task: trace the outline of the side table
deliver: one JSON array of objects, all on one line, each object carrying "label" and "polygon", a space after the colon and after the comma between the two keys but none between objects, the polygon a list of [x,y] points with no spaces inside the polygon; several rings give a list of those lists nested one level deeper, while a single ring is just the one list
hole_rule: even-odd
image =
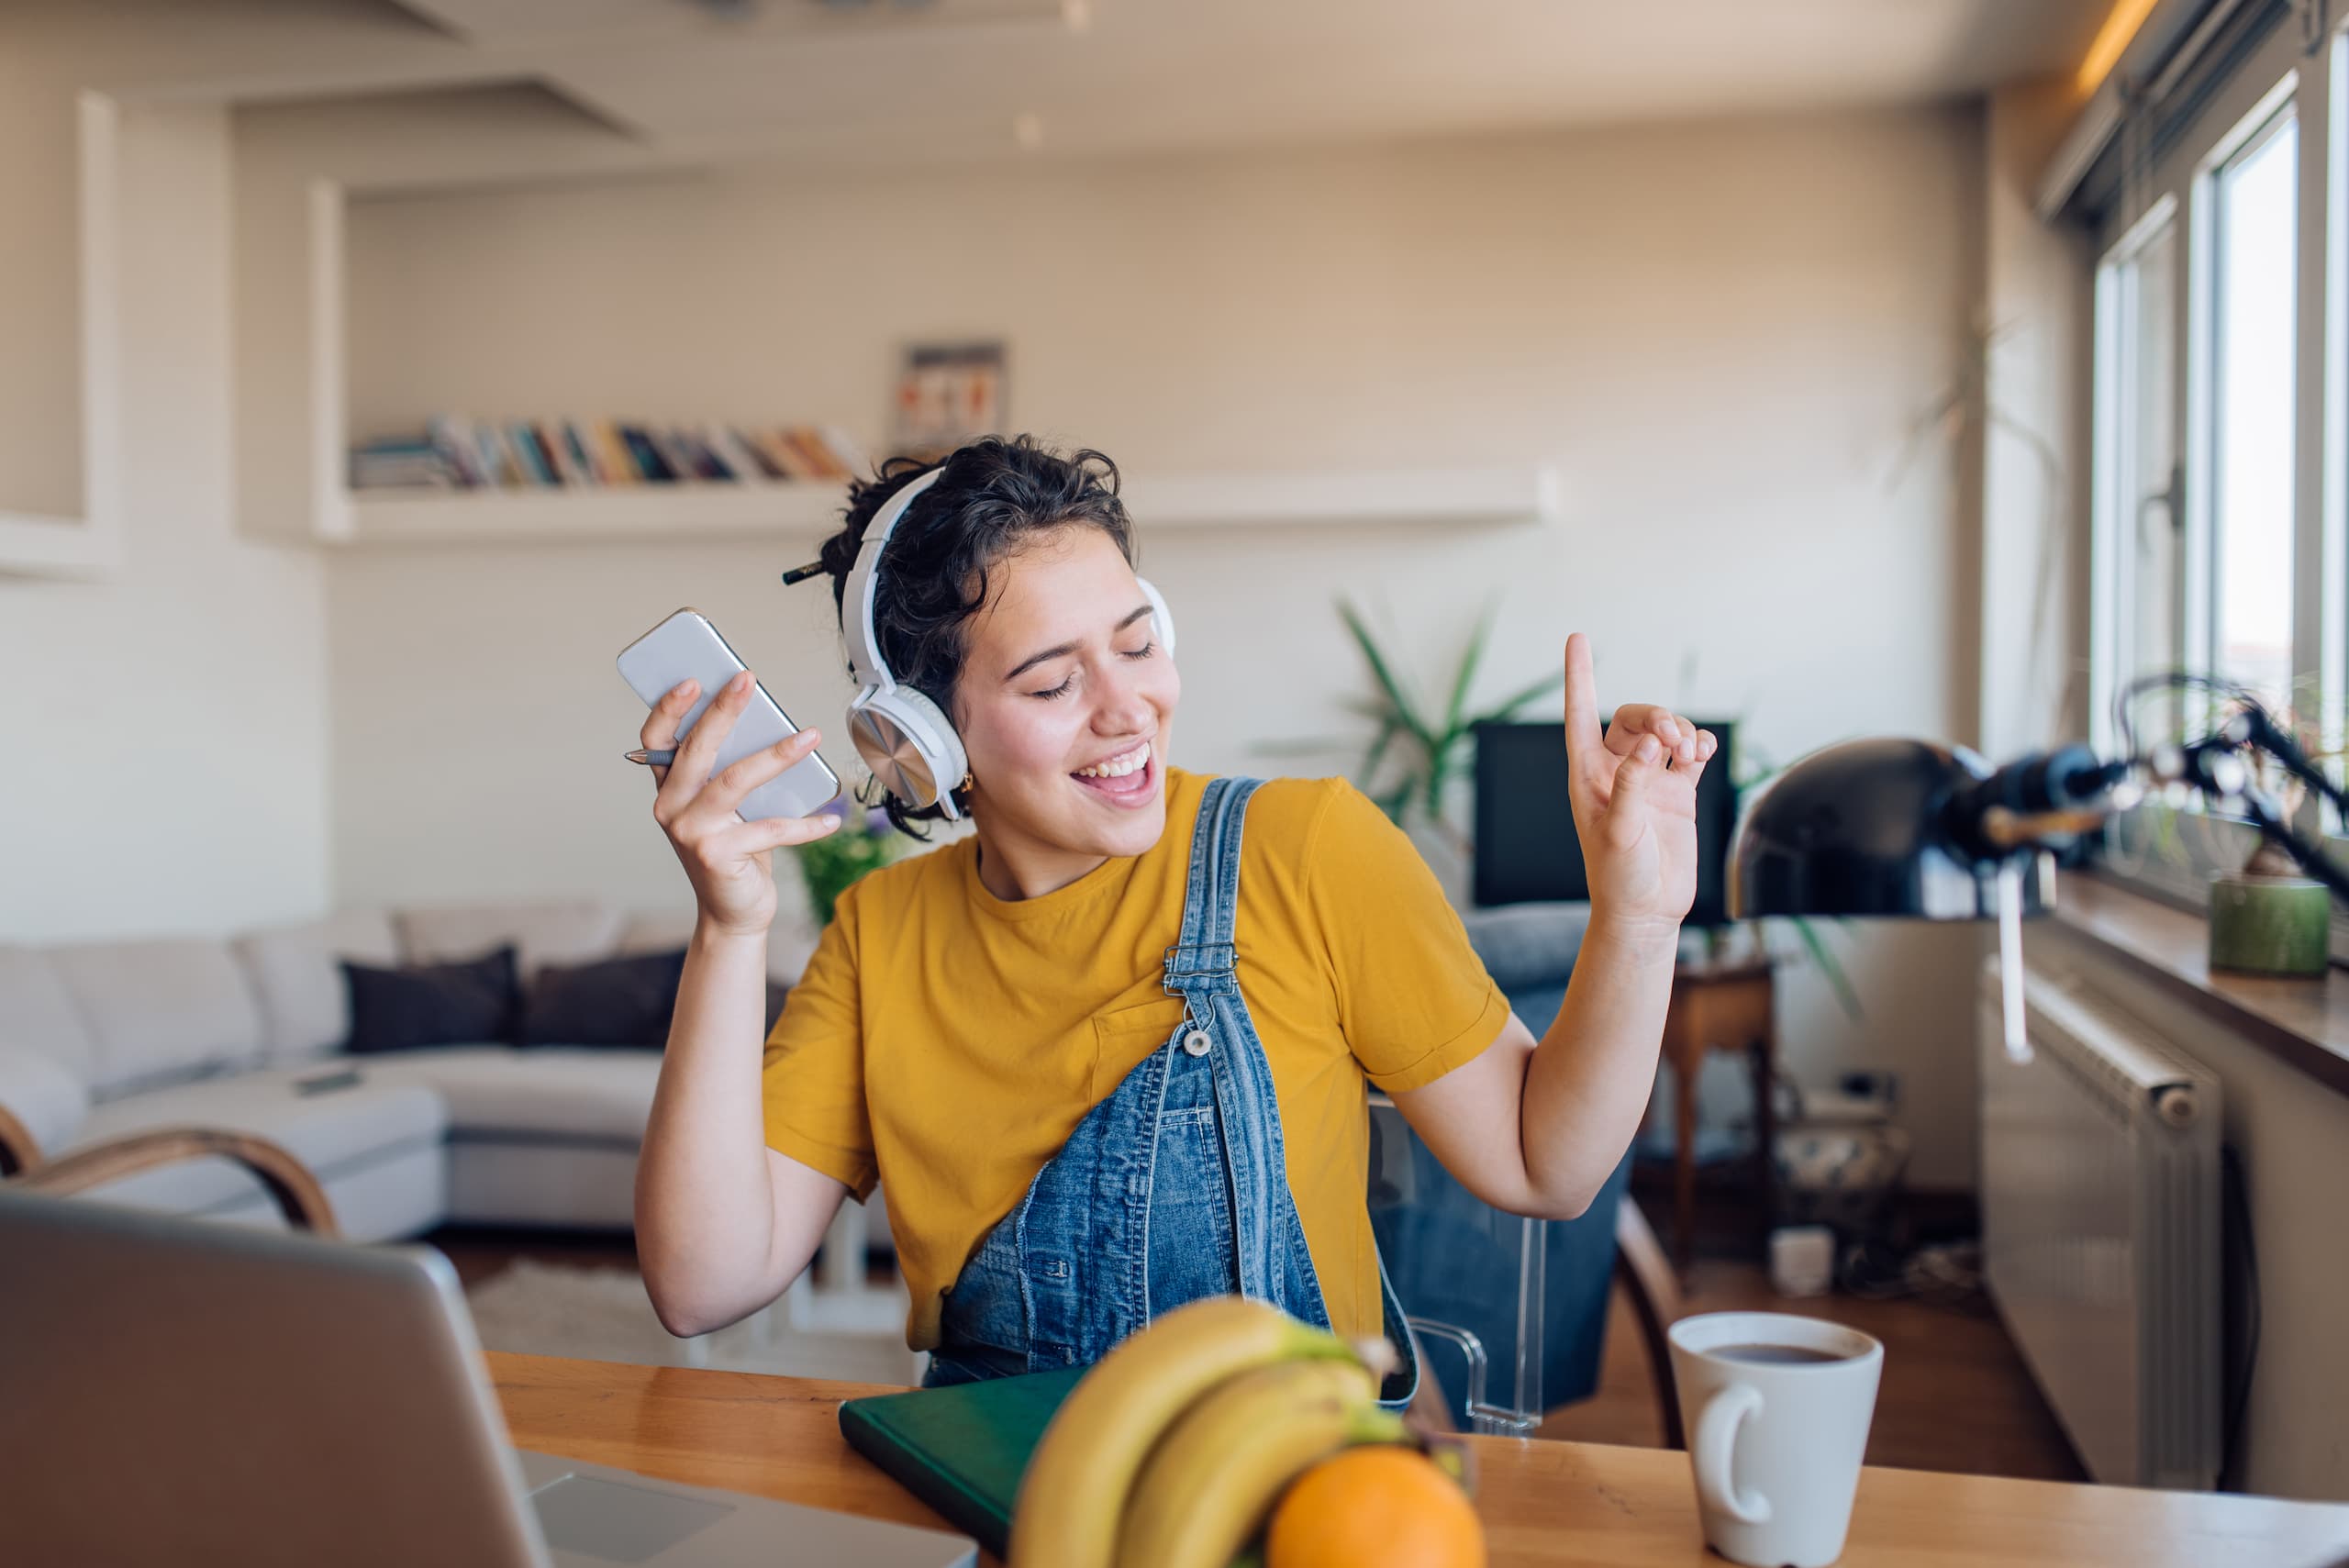
[{"label": "side table", "polygon": [[1684,958],[1676,969],[1662,1040],[1661,1060],[1670,1065],[1675,1076],[1675,1261],[1685,1276],[1690,1263],[1694,1225],[1696,1086],[1706,1052],[1719,1050],[1745,1053],[1753,1074],[1757,1135],[1757,1176],[1766,1205],[1773,1184],[1775,1044],[1773,966],[1767,959],[1742,959],[1723,962]]}]

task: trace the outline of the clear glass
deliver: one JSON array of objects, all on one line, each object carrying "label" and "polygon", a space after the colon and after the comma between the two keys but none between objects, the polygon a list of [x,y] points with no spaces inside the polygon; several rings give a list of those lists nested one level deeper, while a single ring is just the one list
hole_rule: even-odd
[{"label": "clear glass", "polygon": [[2213,672],[2280,704],[2290,698],[2295,474],[2294,453],[2298,178],[2296,122],[2287,115],[2220,171],[2216,179],[2213,389],[2215,397],[2211,661]]}]

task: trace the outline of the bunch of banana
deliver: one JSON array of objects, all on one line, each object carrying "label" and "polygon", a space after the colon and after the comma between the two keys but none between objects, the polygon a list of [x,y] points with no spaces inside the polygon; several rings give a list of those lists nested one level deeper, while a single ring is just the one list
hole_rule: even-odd
[{"label": "bunch of banana", "polygon": [[1008,1561],[1015,1568],[1224,1568],[1257,1533],[1287,1484],[1314,1463],[1351,1443],[1412,1441],[1401,1417],[1376,1406],[1378,1371],[1346,1340],[1302,1323],[1264,1303],[1228,1296],[1189,1304],[1119,1345],[1078,1384],[1047,1430],[1023,1476],[1014,1512]]}]

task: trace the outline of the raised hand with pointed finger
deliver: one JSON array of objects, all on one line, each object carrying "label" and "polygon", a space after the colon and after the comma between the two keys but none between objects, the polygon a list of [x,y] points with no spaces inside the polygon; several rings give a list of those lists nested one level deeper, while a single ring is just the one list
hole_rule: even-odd
[{"label": "raised hand with pointed finger", "polygon": [[1696,785],[1718,747],[1715,736],[1659,705],[1630,704],[1619,707],[1602,731],[1588,638],[1579,631],[1569,636],[1565,650],[1565,720],[1570,801],[1587,874],[1594,921],[1606,920],[1623,929],[1662,932],[1676,929],[1694,901],[1697,862]]}]

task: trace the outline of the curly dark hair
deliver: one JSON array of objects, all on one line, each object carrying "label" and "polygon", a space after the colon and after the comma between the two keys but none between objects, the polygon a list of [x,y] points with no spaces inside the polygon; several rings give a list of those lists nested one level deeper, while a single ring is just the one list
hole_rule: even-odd
[{"label": "curly dark hair", "polygon": [[[852,484],[843,526],[821,545],[820,565],[831,576],[836,612],[845,621],[845,588],[865,533],[883,506],[905,485],[942,466],[945,474],[911,506],[891,537],[874,599],[874,625],[881,655],[898,682],[921,693],[958,723],[953,694],[966,657],[965,623],[987,601],[990,568],[1039,536],[1071,527],[1096,527],[1113,539],[1130,564],[1134,560],[1133,529],[1119,493],[1119,473],[1109,458],[1089,448],[1063,455],[1027,433],[1013,438],[985,437],[963,446],[936,463],[896,456],[878,464],[874,480]],[[885,790],[885,810],[897,829],[925,842],[929,834],[912,824],[945,818],[940,806],[913,808]],[[955,791],[957,811],[967,807],[967,792]]]}]

